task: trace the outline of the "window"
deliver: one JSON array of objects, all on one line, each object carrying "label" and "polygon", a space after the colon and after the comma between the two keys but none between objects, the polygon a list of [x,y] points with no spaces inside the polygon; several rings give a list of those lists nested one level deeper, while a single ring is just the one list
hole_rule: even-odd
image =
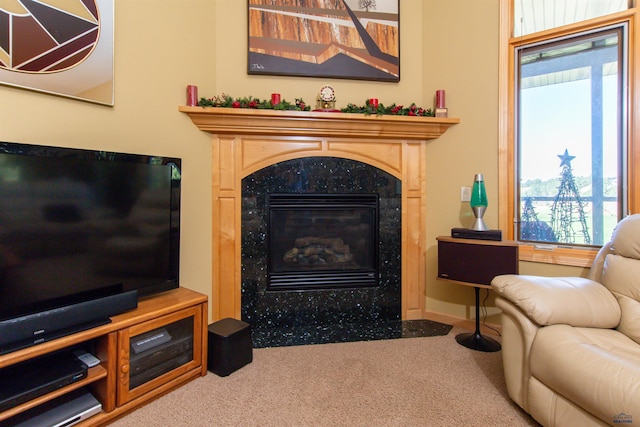
[{"label": "window", "polygon": [[622,217],[624,198],[618,195],[619,183],[625,183],[621,168],[624,151],[622,132],[625,128],[621,102],[625,61],[621,53],[625,31],[623,26],[572,36],[560,41],[553,40],[540,44],[516,47],[517,75],[516,169],[519,191],[516,210],[519,216],[517,235],[519,241],[550,242],[569,245],[601,245],[607,241],[615,225]]},{"label": "window", "polygon": [[[601,245],[609,240],[614,226],[628,212],[634,201],[630,170],[636,155],[629,133],[634,127],[628,108],[629,71],[630,57],[628,35],[632,33],[634,11],[616,12],[626,7],[626,2],[606,2],[612,9],[603,9],[604,2],[591,0],[592,8],[583,10],[587,18],[604,13],[618,12],[612,15],[529,35],[527,29],[537,25],[544,29],[554,27],[554,23],[569,16],[569,22],[576,22],[577,8],[573,14],[566,12],[574,2],[557,1],[543,14],[532,6],[544,3],[527,0],[512,0],[510,10],[502,16],[514,16],[514,30],[503,28],[502,72],[509,83],[501,85],[501,105],[508,113],[501,125],[501,172],[500,191],[506,195],[501,197],[500,222],[508,237],[521,242],[521,260],[588,266]],[[552,24],[539,23],[546,17]],[[514,31],[519,37],[509,37]]]}]

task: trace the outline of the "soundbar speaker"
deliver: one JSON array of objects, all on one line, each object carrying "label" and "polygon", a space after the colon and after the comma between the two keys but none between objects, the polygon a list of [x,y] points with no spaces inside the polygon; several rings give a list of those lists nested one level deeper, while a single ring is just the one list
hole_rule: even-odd
[{"label": "soundbar speaker", "polygon": [[130,291],[100,298],[17,318],[0,321],[0,355],[13,351],[24,348],[104,324],[110,323],[110,317],[119,314],[137,307],[137,290]]}]

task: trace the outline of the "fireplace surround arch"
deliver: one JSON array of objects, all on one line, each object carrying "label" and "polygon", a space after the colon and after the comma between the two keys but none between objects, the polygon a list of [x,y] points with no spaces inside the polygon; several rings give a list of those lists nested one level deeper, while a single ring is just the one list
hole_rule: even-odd
[{"label": "fireplace surround arch", "polygon": [[357,161],[368,164],[384,171],[402,180],[402,160],[403,150],[400,144],[388,144],[380,143],[373,145],[370,141],[336,140],[330,141],[316,138],[294,137],[289,137],[286,143],[277,137],[265,137],[258,139],[242,136],[242,150],[243,156],[240,174],[241,179],[276,163],[281,163],[286,161],[311,157],[338,157]]},{"label": "fireplace surround arch", "polygon": [[179,107],[180,111],[185,112],[199,129],[212,133],[212,199],[213,207],[212,230],[213,261],[211,306],[213,321],[227,317],[241,318],[241,203],[242,179],[272,164],[300,158],[325,156],[350,159],[369,164],[398,178],[402,182],[401,253],[401,315],[403,320],[421,319],[425,317],[426,285],[426,145],[431,140],[437,138],[451,126],[459,123],[459,119],[395,116],[369,116],[356,114],[190,107]]}]

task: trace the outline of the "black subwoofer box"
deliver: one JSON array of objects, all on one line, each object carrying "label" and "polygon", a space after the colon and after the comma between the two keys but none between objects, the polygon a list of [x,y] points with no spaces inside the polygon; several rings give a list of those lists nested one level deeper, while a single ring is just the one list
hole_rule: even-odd
[{"label": "black subwoofer box", "polygon": [[252,362],[252,345],[250,324],[233,318],[225,318],[211,324],[208,328],[208,370],[220,376],[226,376],[246,365]]}]

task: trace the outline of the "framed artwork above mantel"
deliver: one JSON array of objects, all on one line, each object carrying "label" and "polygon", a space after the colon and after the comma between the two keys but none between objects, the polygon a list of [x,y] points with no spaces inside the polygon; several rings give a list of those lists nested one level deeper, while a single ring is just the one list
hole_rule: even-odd
[{"label": "framed artwork above mantel", "polygon": [[396,82],[400,81],[399,0],[309,0],[302,6],[291,6],[288,0],[248,0],[248,53],[247,74],[334,78]]}]

